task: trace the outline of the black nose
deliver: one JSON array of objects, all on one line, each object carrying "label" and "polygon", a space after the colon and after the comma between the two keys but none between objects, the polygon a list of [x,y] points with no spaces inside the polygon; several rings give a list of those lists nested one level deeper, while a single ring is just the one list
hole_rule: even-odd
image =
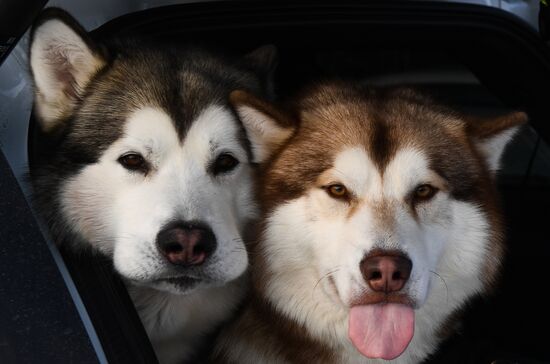
[{"label": "black nose", "polygon": [[171,263],[177,265],[201,265],[215,250],[217,245],[215,236],[212,230],[204,224],[199,222],[172,222],[161,229],[157,235],[156,243],[159,250],[164,257]]}]

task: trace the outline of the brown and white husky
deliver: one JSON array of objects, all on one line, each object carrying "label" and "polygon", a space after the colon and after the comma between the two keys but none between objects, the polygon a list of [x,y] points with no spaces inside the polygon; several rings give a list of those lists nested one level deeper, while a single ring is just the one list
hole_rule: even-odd
[{"label": "brown and white husky", "polygon": [[521,124],[526,122],[527,116],[522,111],[491,118],[466,117],[450,111],[408,89],[372,89],[341,83],[326,83],[309,89],[295,100],[291,112],[286,113],[244,92],[233,92],[232,102],[248,133],[256,161],[261,164],[260,200],[262,205],[262,231],[251,251],[253,295],[242,314],[220,337],[214,358],[218,362],[243,363],[372,363],[383,359],[398,363],[419,363],[435,350],[460,310],[472,296],[487,293],[497,277],[503,252],[502,224],[495,185],[495,176],[503,150]]}]

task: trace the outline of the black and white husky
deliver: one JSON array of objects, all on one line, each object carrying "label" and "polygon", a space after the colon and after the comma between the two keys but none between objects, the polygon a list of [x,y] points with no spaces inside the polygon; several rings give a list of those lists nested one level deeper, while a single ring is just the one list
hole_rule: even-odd
[{"label": "black and white husky", "polygon": [[249,263],[242,237],[246,225],[256,216],[257,210],[253,198],[253,170],[250,159],[250,150],[244,130],[228,105],[227,96],[232,89],[244,88],[255,94],[268,94],[268,80],[274,64],[274,50],[266,46],[239,60],[226,59],[198,49],[155,48],[122,41],[98,43],[70,16],[57,8],[46,11],[33,28],[30,49],[30,63],[35,89],[35,113],[49,149],[43,151],[31,174],[37,205],[57,242],[79,249],[89,247],[113,259],[114,268],[124,279],[161,363],[174,363],[189,357],[201,338],[230,316],[244,294],[243,275]]}]

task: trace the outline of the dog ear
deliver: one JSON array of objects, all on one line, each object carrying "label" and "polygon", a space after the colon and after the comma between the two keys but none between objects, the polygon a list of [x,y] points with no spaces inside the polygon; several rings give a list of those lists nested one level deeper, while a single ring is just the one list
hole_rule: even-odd
[{"label": "dog ear", "polygon": [[295,129],[292,124],[289,118],[269,103],[259,99],[252,95],[244,91],[237,90],[230,93],[230,101],[243,124],[252,147],[253,162],[257,163],[261,163],[267,160],[275,151],[279,146],[291,137]]},{"label": "dog ear", "polygon": [[253,68],[259,72],[266,75],[271,75],[274,71],[277,66],[278,62],[278,53],[277,48],[273,45],[269,44],[260,47],[245,55],[245,62]]},{"label": "dog ear", "polygon": [[106,60],[99,49],[92,41],[84,29],[70,15],[59,9],[51,8],[46,10],[34,26],[31,33],[30,56],[30,65],[35,88],[35,108],[43,129],[48,131],[58,126],[73,110],[83,91],[93,76],[106,65]]},{"label": "dog ear", "polygon": [[519,129],[521,125],[525,124],[528,120],[527,114],[523,112],[512,112],[507,114],[495,117],[481,118],[482,117],[469,118],[467,122],[467,133],[472,138],[486,160],[489,168],[492,172],[496,172],[499,168],[501,158],[506,146],[512,139]]},{"label": "dog ear", "polygon": [[278,53],[277,48],[273,45],[264,45],[245,55],[244,60],[245,65],[253,70],[256,74],[261,83],[261,87],[268,99],[273,99],[275,94],[273,81],[275,70],[278,64]]}]

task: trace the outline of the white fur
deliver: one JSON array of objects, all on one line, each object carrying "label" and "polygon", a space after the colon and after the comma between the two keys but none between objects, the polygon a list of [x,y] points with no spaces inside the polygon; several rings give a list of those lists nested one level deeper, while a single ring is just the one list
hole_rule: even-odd
[{"label": "white fur", "polygon": [[[41,119],[43,127],[47,130],[53,128],[75,106],[76,96],[86,85],[94,74],[105,65],[105,61],[91,50],[77,33],[63,22],[57,19],[52,19],[42,24],[36,29],[31,47],[30,62],[33,73],[36,90],[36,109]],[[59,78],[60,73],[66,77]]]},{"label": "white fur", "polygon": [[[241,236],[247,222],[257,215],[252,192],[251,170],[246,153],[239,141],[239,128],[231,113],[223,107],[212,104],[198,116],[181,143],[169,116],[161,109],[149,106],[137,109],[127,120],[123,136],[106,150],[97,163],[89,165],[65,183],[62,204],[64,214],[77,233],[102,252],[113,257],[115,268],[126,280],[143,322],[162,363],[175,363],[186,357],[202,335],[229,317],[244,292],[240,278],[248,265],[247,255]],[[164,225],[173,220],[198,220],[210,226],[217,239],[217,248],[204,264],[202,273],[209,278],[190,290],[182,291],[179,287],[157,280],[182,274],[162,257],[155,244],[157,234]],[[153,166],[147,175],[126,170],[117,161],[120,156],[129,152],[139,152]],[[209,166],[219,153],[230,153],[241,162],[232,172],[215,177],[209,173]]]},{"label": "white fur", "polygon": [[221,287],[205,288],[188,295],[177,295],[142,286],[129,285],[128,290],[140,315],[143,324],[151,340],[160,363],[181,363],[183,359],[187,358],[195,352],[198,345],[202,344],[202,339],[219,325],[230,318],[245,293],[245,275]]},{"label": "white fur", "polygon": [[[399,150],[382,175],[361,146],[341,150],[335,159],[333,168],[322,175],[322,181],[343,183],[360,201],[355,212],[348,217],[350,206],[345,202],[333,199],[322,189],[313,186],[302,196],[277,207],[268,217],[264,245],[269,275],[266,295],[282,313],[307,328],[310,333],[328,347],[343,355],[338,362],[347,363],[382,362],[367,359],[357,352],[348,339],[348,315],[350,303],[357,294],[369,290],[361,275],[358,262],[374,248],[398,249],[408,254],[413,262],[411,277],[404,289],[416,302],[416,321],[414,338],[405,353],[392,362],[399,363],[417,362],[433,351],[438,343],[436,332],[445,318],[467,298],[481,289],[481,274],[483,263],[487,256],[489,222],[483,212],[474,204],[453,200],[443,189],[430,201],[418,207],[418,223],[412,216],[404,199],[417,185],[426,183],[441,184],[438,176],[428,168],[428,160],[420,150],[409,148]],[[244,348],[235,348],[234,353],[241,352],[241,362],[260,362]],[[390,211],[391,221],[381,220],[377,212],[382,205]],[[328,274],[334,279],[336,290],[328,282]]]},{"label": "white fur", "polygon": [[500,163],[501,158],[505,148],[512,139],[519,129],[519,125],[505,130],[486,139],[480,140],[477,143],[477,144],[487,161],[489,169],[493,172],[498,171]]},{"label": "white fur", "polygon": [[254,162],[260,163],[266,160],[272,151],[280,143],[288,138],[292,134],[293,130],[289,128],[284,128],[278,125],[277,121],[268,115],[252,107],[245,105],[238,105],[237,112],[247,131],[247,135],[250,141],[252,148]]}]

